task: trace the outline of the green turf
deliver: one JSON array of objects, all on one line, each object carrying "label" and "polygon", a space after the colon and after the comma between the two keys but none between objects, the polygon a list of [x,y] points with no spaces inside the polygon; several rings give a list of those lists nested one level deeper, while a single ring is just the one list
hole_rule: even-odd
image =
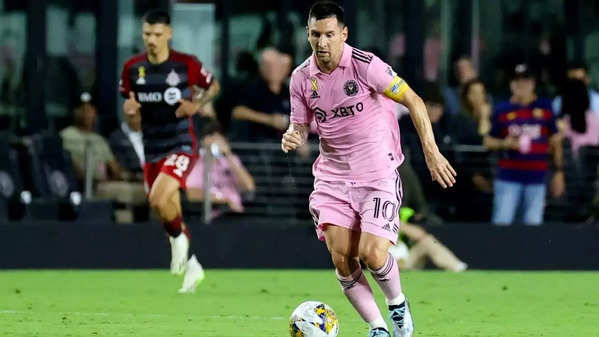
[{"label": "green turf", "polygon": [[[340,337],[366,337],[367,329],[342,295],[331,271],[239,271],[209,270],[205,281],[194,295],[180,295],[176,293],[181,280],[163,271],[0,271],[0,336],[46,337],[53,336],[145,336],[168,337],[173,336],[216,337],[287,336],[287,318],[297,304],[310,299],[323,301],[331,305],[338,314],[341,324]],[[460,274],[437,272],[407,272],[402,275],[404,288],[411,301],[418,336],[478,337],[483,336],[513,337],[556,336],[599,337],[599,273],[533,272],[484,272],[470,271]],[[381,293],[375,289],[379,304],[383,304]]]}]

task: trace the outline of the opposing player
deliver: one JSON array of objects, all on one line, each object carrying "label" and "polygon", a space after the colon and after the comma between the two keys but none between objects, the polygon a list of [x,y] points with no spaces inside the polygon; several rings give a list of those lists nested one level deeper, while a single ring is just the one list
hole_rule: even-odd
[{"label": "opposing player", "polygon": [[219,84],[196,57],[170,49],[168,43],[172,36],[169,13],[161,10],[150,10],[143,18],[142,35],[146,51],[129,59],[123,67],[120,88],[121,94],[127,98],[123,107],[126,114],[141,113],[145,159],[144,176],[150,205],[160,217],[168,234],[171,247],[171,272],[175,274],[185,274],[183,285],[179,292],[193,291],[198,282],[203,278],[204,272],[194,255],[188,260],[190,233],[188,228],[183,221],[179,189],[186,189],[185,180],[197,158],[197,142],[190,117],[199,112],[202,106],[213,98],[219,91]]},{"label": "opposing player", "polygon": [[388,247],[396,242],[400,223],[398,213],[401,201],[401,182],[397,169],[403,159],[400,145],[398,124],[392,111],[385,107],[387,98],[403,104],[409,109],[420,138],[427,164],[433,179],[444,188],[454,186],[456,172],[438,150],[424,103],[393,70],[376,56],[345,44],[349,30],[344,24],[343,8],[332,2],[318,2],[312,6],[308,18],[308,40],[313,50],[313,55],[293,72],[290,85],[291,125],[282,138],[282,148],[284,152],[296,149],[305,143],[311,122],[315,119],[320,142],[320,155],[313,164],[314,190],[310,197],[309,206],[315,221],[318,238],[325,241],[330,252],[342,290],[355,309],[368,324],[370,337],[390,336],[387,326],[375,302],[373,294],[360,266],[360,259],[364,262],[385,295],[394,337],[413,336],[413,323],[408,304],[401,287],[399,272],[396,262],[388,253]]}]

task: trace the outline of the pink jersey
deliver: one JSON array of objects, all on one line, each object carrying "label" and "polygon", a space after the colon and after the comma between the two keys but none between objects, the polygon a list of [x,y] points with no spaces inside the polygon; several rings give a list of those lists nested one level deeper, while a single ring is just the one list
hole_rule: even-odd
[{"label": "pink jersey", "polygon": [[320,71],[313,55],[293,71],[290,88],[291,112],[290,119],[292,123],[309,124],[316,119],[316,132],[320,138],[320,154],[313,166],[313,173],[316,178],[329,181],[369,181],[387,178],[403,161],[398,124],[387,97],[382,94],[391,83],[395,75],[391,67],[371,53],[365,52],[345,44],[339,65],[330,75]]},{"label": "pink jersey", "polygon": [[[243,212],[244,208],[242,202],[241,193],[239,189],[236,177],[231,166],[226,158],[220,157],[213,162],[211,176],[212,180],[211,185],[211,194],[218,199],[224,199],[228,201],[232,211],[237,212]],[[203,189],[204,183],[204,163],[201,157],[195,164],[186,181],[187,188],[194,188]],[[239,158],[235,155],[231,154],[231,160],[238,166],[243,166]]]}]

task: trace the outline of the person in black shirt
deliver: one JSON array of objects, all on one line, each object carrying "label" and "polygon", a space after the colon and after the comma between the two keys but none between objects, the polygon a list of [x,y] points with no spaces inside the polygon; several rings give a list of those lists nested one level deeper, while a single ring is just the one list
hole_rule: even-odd
[{"label": "person in black shirt", "polygon": [[289,89],[285,82],[291,70],[292,62],[291,56],[269,47],[262,52],[260,63],[260,77],[257,81],[250,83],[244,91],[245,95],[232,110],[233,124],[233,140],[240,141],[268,141],[279,142],[289,123],[288,113],[290,108],[289,103]]}]

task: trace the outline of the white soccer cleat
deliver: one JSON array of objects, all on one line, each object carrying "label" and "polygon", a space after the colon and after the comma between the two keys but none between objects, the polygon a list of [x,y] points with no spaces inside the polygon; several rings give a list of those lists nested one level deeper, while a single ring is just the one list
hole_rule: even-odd
[{"label": "white soccer cleat", "polygon": [[187,266],[182,286],[178,291],[180,293],[194,293],[198,285],[203,281],[205,277],[205,273],[202,266],[198,261],[194,254],[187,263]]},{"label": "white soccer cleat", "polygon": [[187,237],[184,233],[182,233],[174,239],[171,235],[169,238],[169,241],[171,245],[171,259],[170,272],[175,275],[182,275],[185,271],[186,266],[187,262],[187,258],[189,249],[189,241]]},{"label": "white soccer cleat", "polygon": [[400,307],[390,311],[390,319],[392,323],[393,327],[393,337],[412,337],[414,332],[414,326],[413,321],[410,310],[409,304],[407,298],[404,303]]}]

